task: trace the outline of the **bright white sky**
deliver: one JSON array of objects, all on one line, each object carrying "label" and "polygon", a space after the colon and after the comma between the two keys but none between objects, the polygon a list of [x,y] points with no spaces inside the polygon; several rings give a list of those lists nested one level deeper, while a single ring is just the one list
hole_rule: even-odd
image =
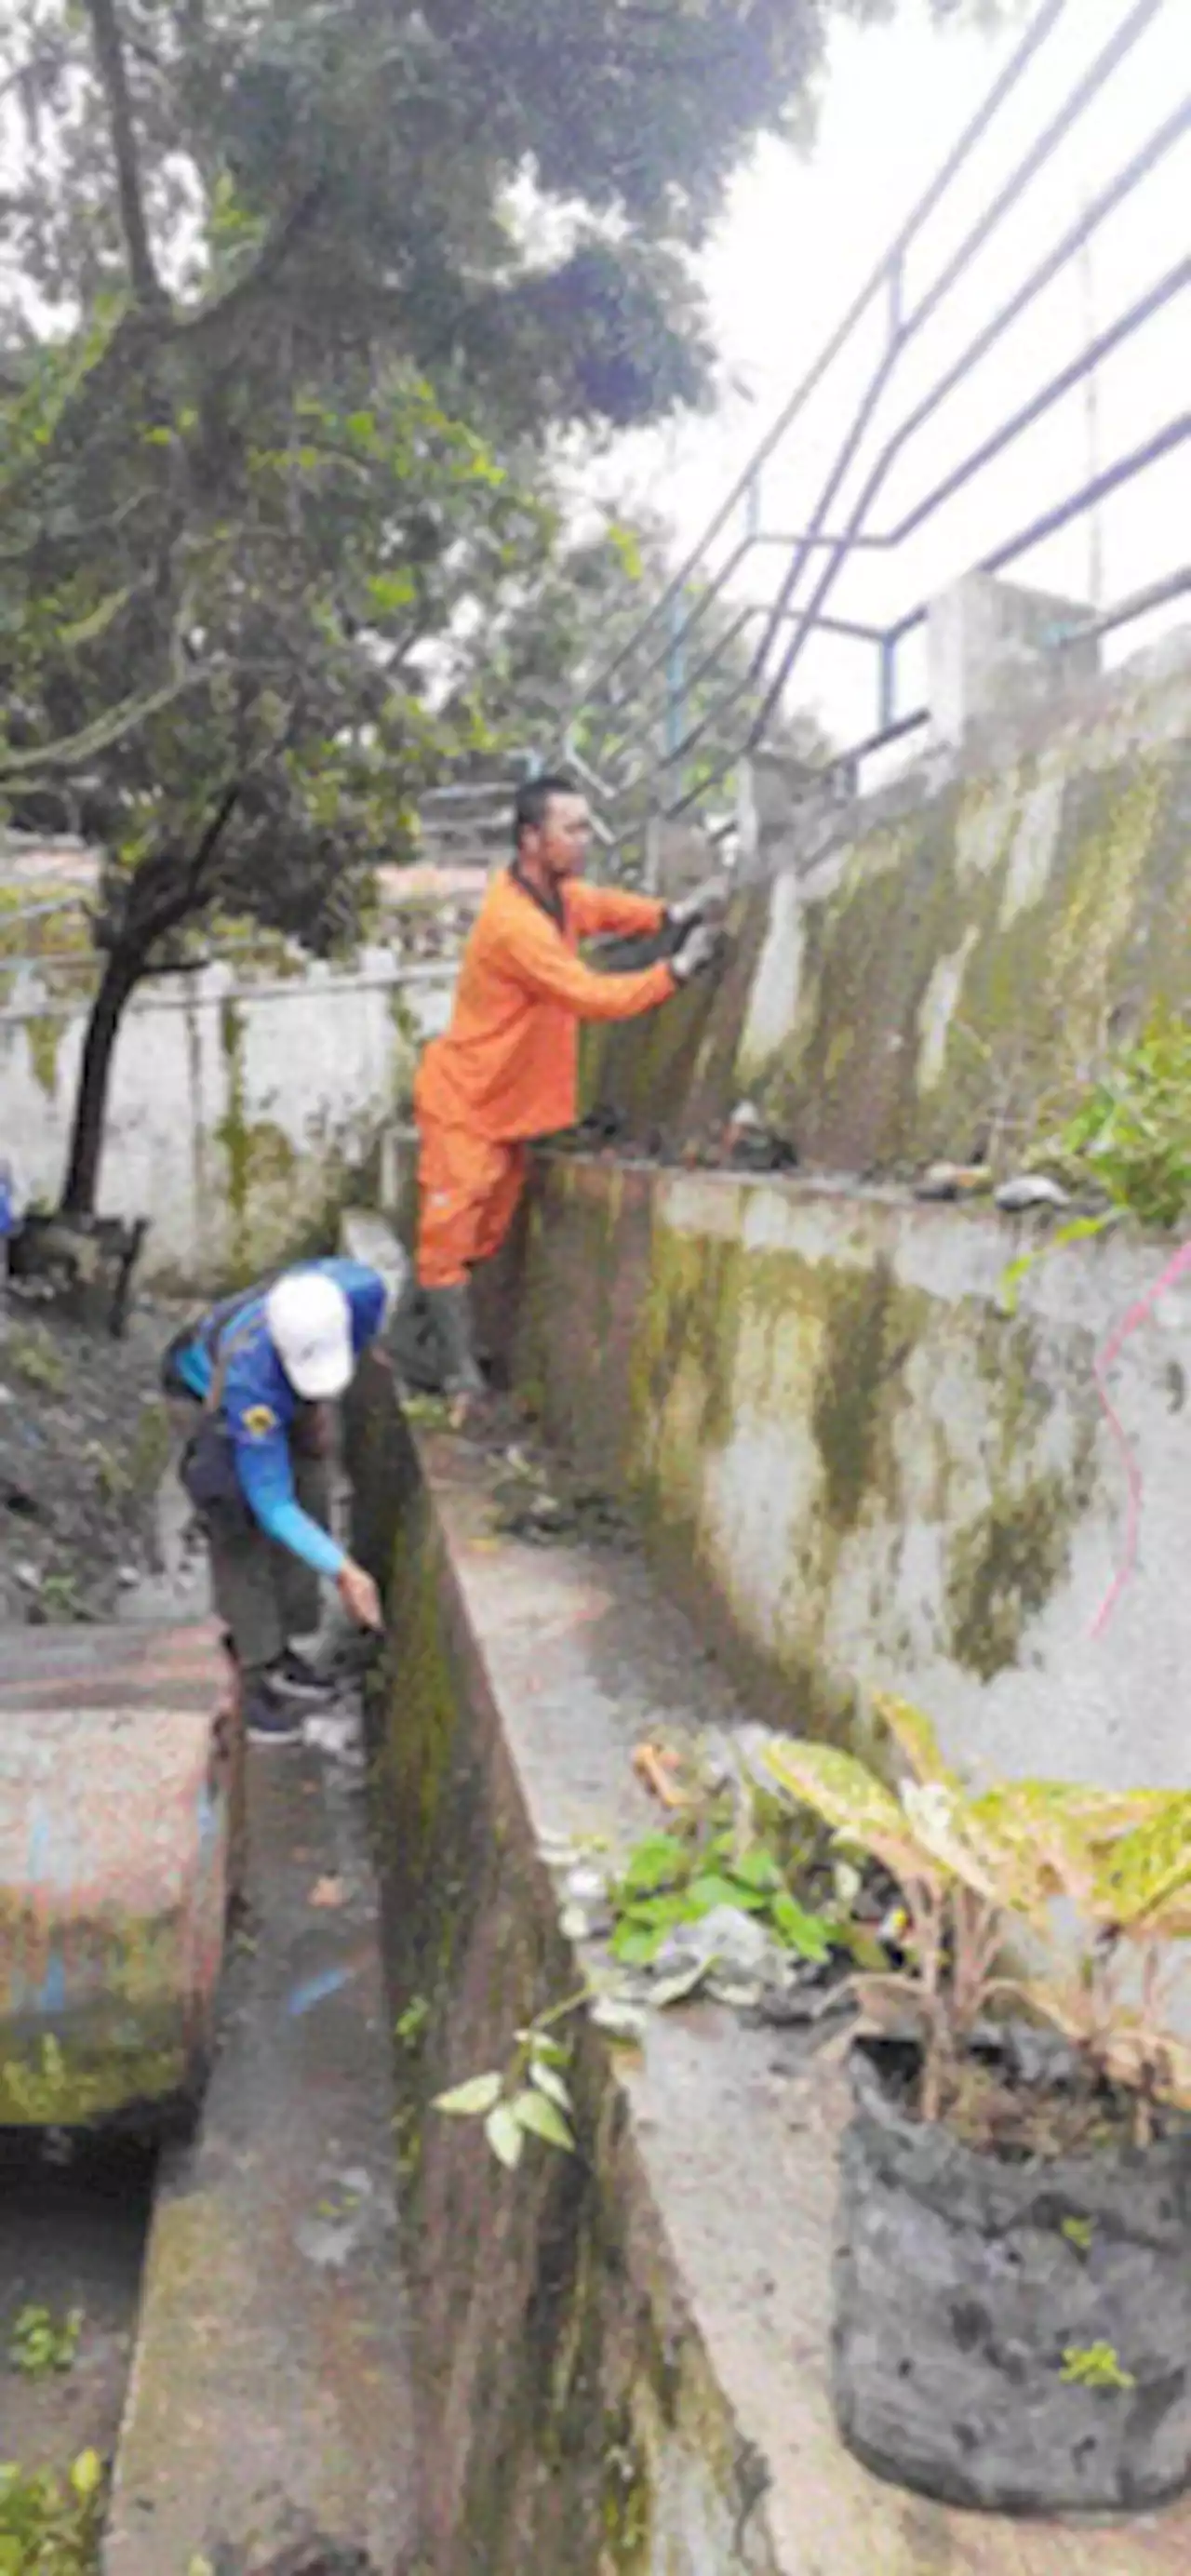
[{"label": "bright white sky", "polygon": [[[923,0],[903,0],[895,24],[876,31],[837,26],[816,151],[809,161],[768,143],[741,175],[704,269],[726,373],[749,391],[726,401],[716,418],[627,443],[618,460],[618,488],[628,467],[636,494],[665,509],[689,550],[795,385],[800,381],[988,91],[1037,10],[1026,8],[1009,34],[939,33]],[[1080,482],[1186,408],[1191,362],[1191,293],[1184,291],[1098,370],[1094,422],[1085,389],[1073,394],[891,558],[860,558],[832,601],[838,614],[883,618],[911,607]],[[1152,25],[904,358],[829,525],[838,527],[889,430],[1135,151],[1187,97],[1191,67],[1191,0],[1160,0]],[[1065,272],[895,463],[869,524],[885,527],[1072,355],[1148,287],[1191,250],[1191,137],[1187,133],[1096,236],[1088,255]],[[991,134],[936,213],[907,269],[911,305],[1084,72],[1137,7],[1137,0],[1071,0]],[[1084,520],[1023,563],[1020,579],[1110,603],[1191,557],[1191,442],[1102,510],[1094,534]],[[871,326],[812,402],[767,471],[762,524],[773,532],[801,527],[813,509],[879,342]],[[811,645],[793,691],[846,740],[873,722],[873,666],[868,647],[824,638]],[[737,595],[767,598],[785,559],[776,551],[754,552]],[[906,645],[902,706],[922,698],[922,667]],[[1129,633],[1122,652],[1153,638],[1154,624]],[[740,515],[713,562],[744,533]],[[1191,620],[1187,599],[1164,620]]]}]

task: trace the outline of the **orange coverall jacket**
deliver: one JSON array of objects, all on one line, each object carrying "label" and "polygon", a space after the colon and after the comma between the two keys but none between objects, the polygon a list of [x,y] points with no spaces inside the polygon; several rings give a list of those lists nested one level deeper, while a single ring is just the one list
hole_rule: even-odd
[{"label": "orange coverall jacket", "polygon": [[663,925],[666,907],[654,899],[567,879],[561,889],[562,921],[508,869],[493,880],[465,949],[450,1028],[424,1051],[415,1089],[415,1112],[420,1133],[418,1278],[423,1288],[455,1285],[500,1245],[512,1221],[524,1178],[524,1141],[572,1126],[577,1114],[578,1022],[630,1018],[655,1007],[675,993],[677,981],[664,961],[635,973],[596,974],[577,955],[580,942],[593,936],[654,933]]}]

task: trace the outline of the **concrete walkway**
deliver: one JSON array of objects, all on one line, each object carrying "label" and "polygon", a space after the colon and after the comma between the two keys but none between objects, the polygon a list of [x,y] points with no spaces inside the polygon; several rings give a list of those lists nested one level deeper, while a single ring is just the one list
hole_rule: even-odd
[{"label": "concrete walkway", "polygon": [[199,2563],[247,2576],[293,2540],[317,2536],[332,2551],[360,2550],[374,2576],[397,2576],[412,2563],[413,2487],[405,2322],[395,2243],[388,2038],[371,1877],[357,1784],[345,1767],[306,1751],[273,1749],[248,1755],[249,1926],[230,1967],[226,2028],[198,2145],[168,2168],[153,2219],[139,2341],[118,2457],[104,2561],[105,2576],[188,2576]]}]

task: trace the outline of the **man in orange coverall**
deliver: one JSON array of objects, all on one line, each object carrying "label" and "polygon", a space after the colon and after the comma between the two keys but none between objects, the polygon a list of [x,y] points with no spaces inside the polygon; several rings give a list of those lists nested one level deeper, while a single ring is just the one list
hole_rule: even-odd
[{"label": "man in orange coverall", "polygon": [[[419,1131],[417,1301],[432,1326],[443,1387],[466,1405],[485,1390],[472,1342],[467,1286],[470,1270],[498,1250],[511,1226],[524,1183],[527,1141],[570,1127],[577,1117],[578,1022],[627,1019],[660,1005],[716,961],[720,945],[712,921],[723,909],[724,895],[712,885],[670,907],[655,899],[583,883],[582,871],[591,834],[587,804],[568,779],[545,776],[524,784],[515,803],[513,863],[493,879],[464,952],[450,1027],[424,1052],[415,1089],[415,1114]],[[636,972],[597,973],[577,954],[581,941],[600,934],[653,935],[668,925],[683,934],[673,957]]]}]

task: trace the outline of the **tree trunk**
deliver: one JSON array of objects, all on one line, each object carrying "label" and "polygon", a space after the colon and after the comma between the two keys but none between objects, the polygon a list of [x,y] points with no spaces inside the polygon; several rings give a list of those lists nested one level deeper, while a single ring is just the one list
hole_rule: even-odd
[{"label": "tree trunk", "polygon": [[76,1217],[94,1215],[105,1127],[108,1092],[116,1038],[126,1004],[144,972],[148,954],[140,945],[126,949],[116,948],[108,958],[92,1008],[84,1042],[66,1178],[61,1203],[62,1214]]}]

